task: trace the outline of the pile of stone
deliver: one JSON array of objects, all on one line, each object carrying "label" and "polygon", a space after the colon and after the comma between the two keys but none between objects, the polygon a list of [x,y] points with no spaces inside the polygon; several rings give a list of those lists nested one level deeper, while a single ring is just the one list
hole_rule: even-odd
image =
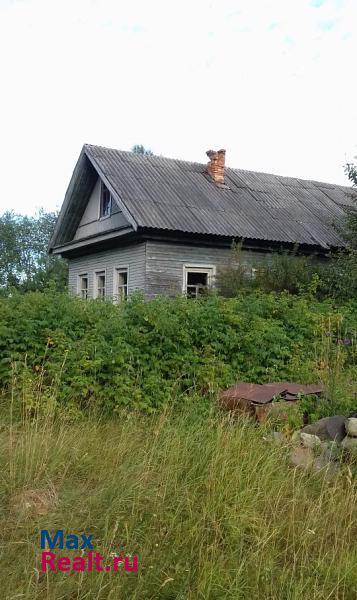
[{"label": "pile of stone", "polygon": [[295,444],[290,457],[292,465],[320,470],[326,468],[333,471],[337,471],[338,467],[337,463],[340,462],[342,457],[347,454],[353,457],[357,457],[357,417],[346,418],[345,416],[337,415],[336,416],[323,418],[312,424],[307,425],[293,434],[292,441]]}]

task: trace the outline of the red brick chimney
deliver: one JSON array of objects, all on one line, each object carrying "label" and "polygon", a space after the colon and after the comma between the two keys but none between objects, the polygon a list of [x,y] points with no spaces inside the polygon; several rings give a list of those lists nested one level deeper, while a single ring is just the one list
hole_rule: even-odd
[{"label": "red brick chimney", "polygon": [[206,153],[210,160],[207,166],[207,171],[210,176],[215,183],[219,183],[224,184],[225,157],[226,150],[222,149],[217,151],[210,150]]}]

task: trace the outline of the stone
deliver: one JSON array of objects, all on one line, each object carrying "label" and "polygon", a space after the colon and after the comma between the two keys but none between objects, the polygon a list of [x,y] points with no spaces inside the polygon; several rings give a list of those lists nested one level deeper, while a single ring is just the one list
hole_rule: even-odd
[{"label": "stone", "polygon": [[341,444],[344,450],[346,450],[352,454],[357,456],[357,437],[352,437],[346,436],[343,440]]},{"label": "stone", "polygon": [[293,449],[290,455],[290,461],[293,466],[306,468],[308,469],[312,467],[314,462],[314,454],[311,448],[305,448],[300,446]]},{"label": "stone", "polygon": [[335,441],[329,441],[325,442],[321,442],[321,451],[322,455],[329,459],[327,460],[339,461],[341,457],[341,447],[339,443]]},{"label": "stone", "polygon": [[346,431],[348,436],[353,437],[357,437],[357,418],[348,418],[346,422]]},{"label": "stone", "polygon": [[306,448],[308,448],[312,449],[317,448],[321,446],[321,442],[320,438],[316,435],[310,434],[303,431],[300,433],[300,437],[302,445]]},{"label": "stone", "polygon": [[335,440],[340,442],[344,438],[346,434],[345,425],[346,417],[339,415],[331,417],[326,417],[319,420],[312,424],[306,425],[301,431],[309,434],[318,436],[323,441]]},{"label": "stone", "polygon": [[329,461],[327,457],[323,455],[321,455],[315,459],[313,463],[313,469],[315,472],[324,471],[328,476],[336,475],[340,472],[340,468],[338,464],[334,462]]}]

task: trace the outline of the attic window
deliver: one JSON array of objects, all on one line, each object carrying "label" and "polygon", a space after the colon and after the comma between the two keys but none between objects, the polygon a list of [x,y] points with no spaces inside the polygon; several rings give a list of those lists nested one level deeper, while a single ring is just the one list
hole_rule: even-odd
[{"label": "attic window", "polygon": [[99,217],[100,218],[105,218],[110,217],[111,213],[112,205],[112,197],[110,192],[103,182],[101,182],[100,206]]}]

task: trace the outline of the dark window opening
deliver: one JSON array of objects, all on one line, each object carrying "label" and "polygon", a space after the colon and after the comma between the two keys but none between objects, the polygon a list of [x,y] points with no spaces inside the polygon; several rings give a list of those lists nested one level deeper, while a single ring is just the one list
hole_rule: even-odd
[{"label": "dark window opening", "polygon": [[112,203],[112,199],[111,195],[109,191],[103,183],[101,185],[100,212],[100,218],[108,217],[111,215]]},{"label": "dark window opening", "polygon": [[105,296],[105,290],[106,284],[105,279],[105,272],[101,272],[96,274],[97,288],[97,297],[103,299]]},{"label": "dark window opening", "polygon": [[187,271],[187,282],[186,291],[188,296],[193,297],[198,297],[198,295],[204,293],[208,286],[208,272],[193,272]]},{"label": "dark window opening", "polygon": [[124,301],[127,299],[128,295],[128,271],[124,269],[120,270],[118,270],[118,300],[119,302]]},{"label": "dark window opening", "polygon": [[83,299],[87,299],[88,297],[88,276],[86,275],[81,275],[80,278],[80,294]]}]

